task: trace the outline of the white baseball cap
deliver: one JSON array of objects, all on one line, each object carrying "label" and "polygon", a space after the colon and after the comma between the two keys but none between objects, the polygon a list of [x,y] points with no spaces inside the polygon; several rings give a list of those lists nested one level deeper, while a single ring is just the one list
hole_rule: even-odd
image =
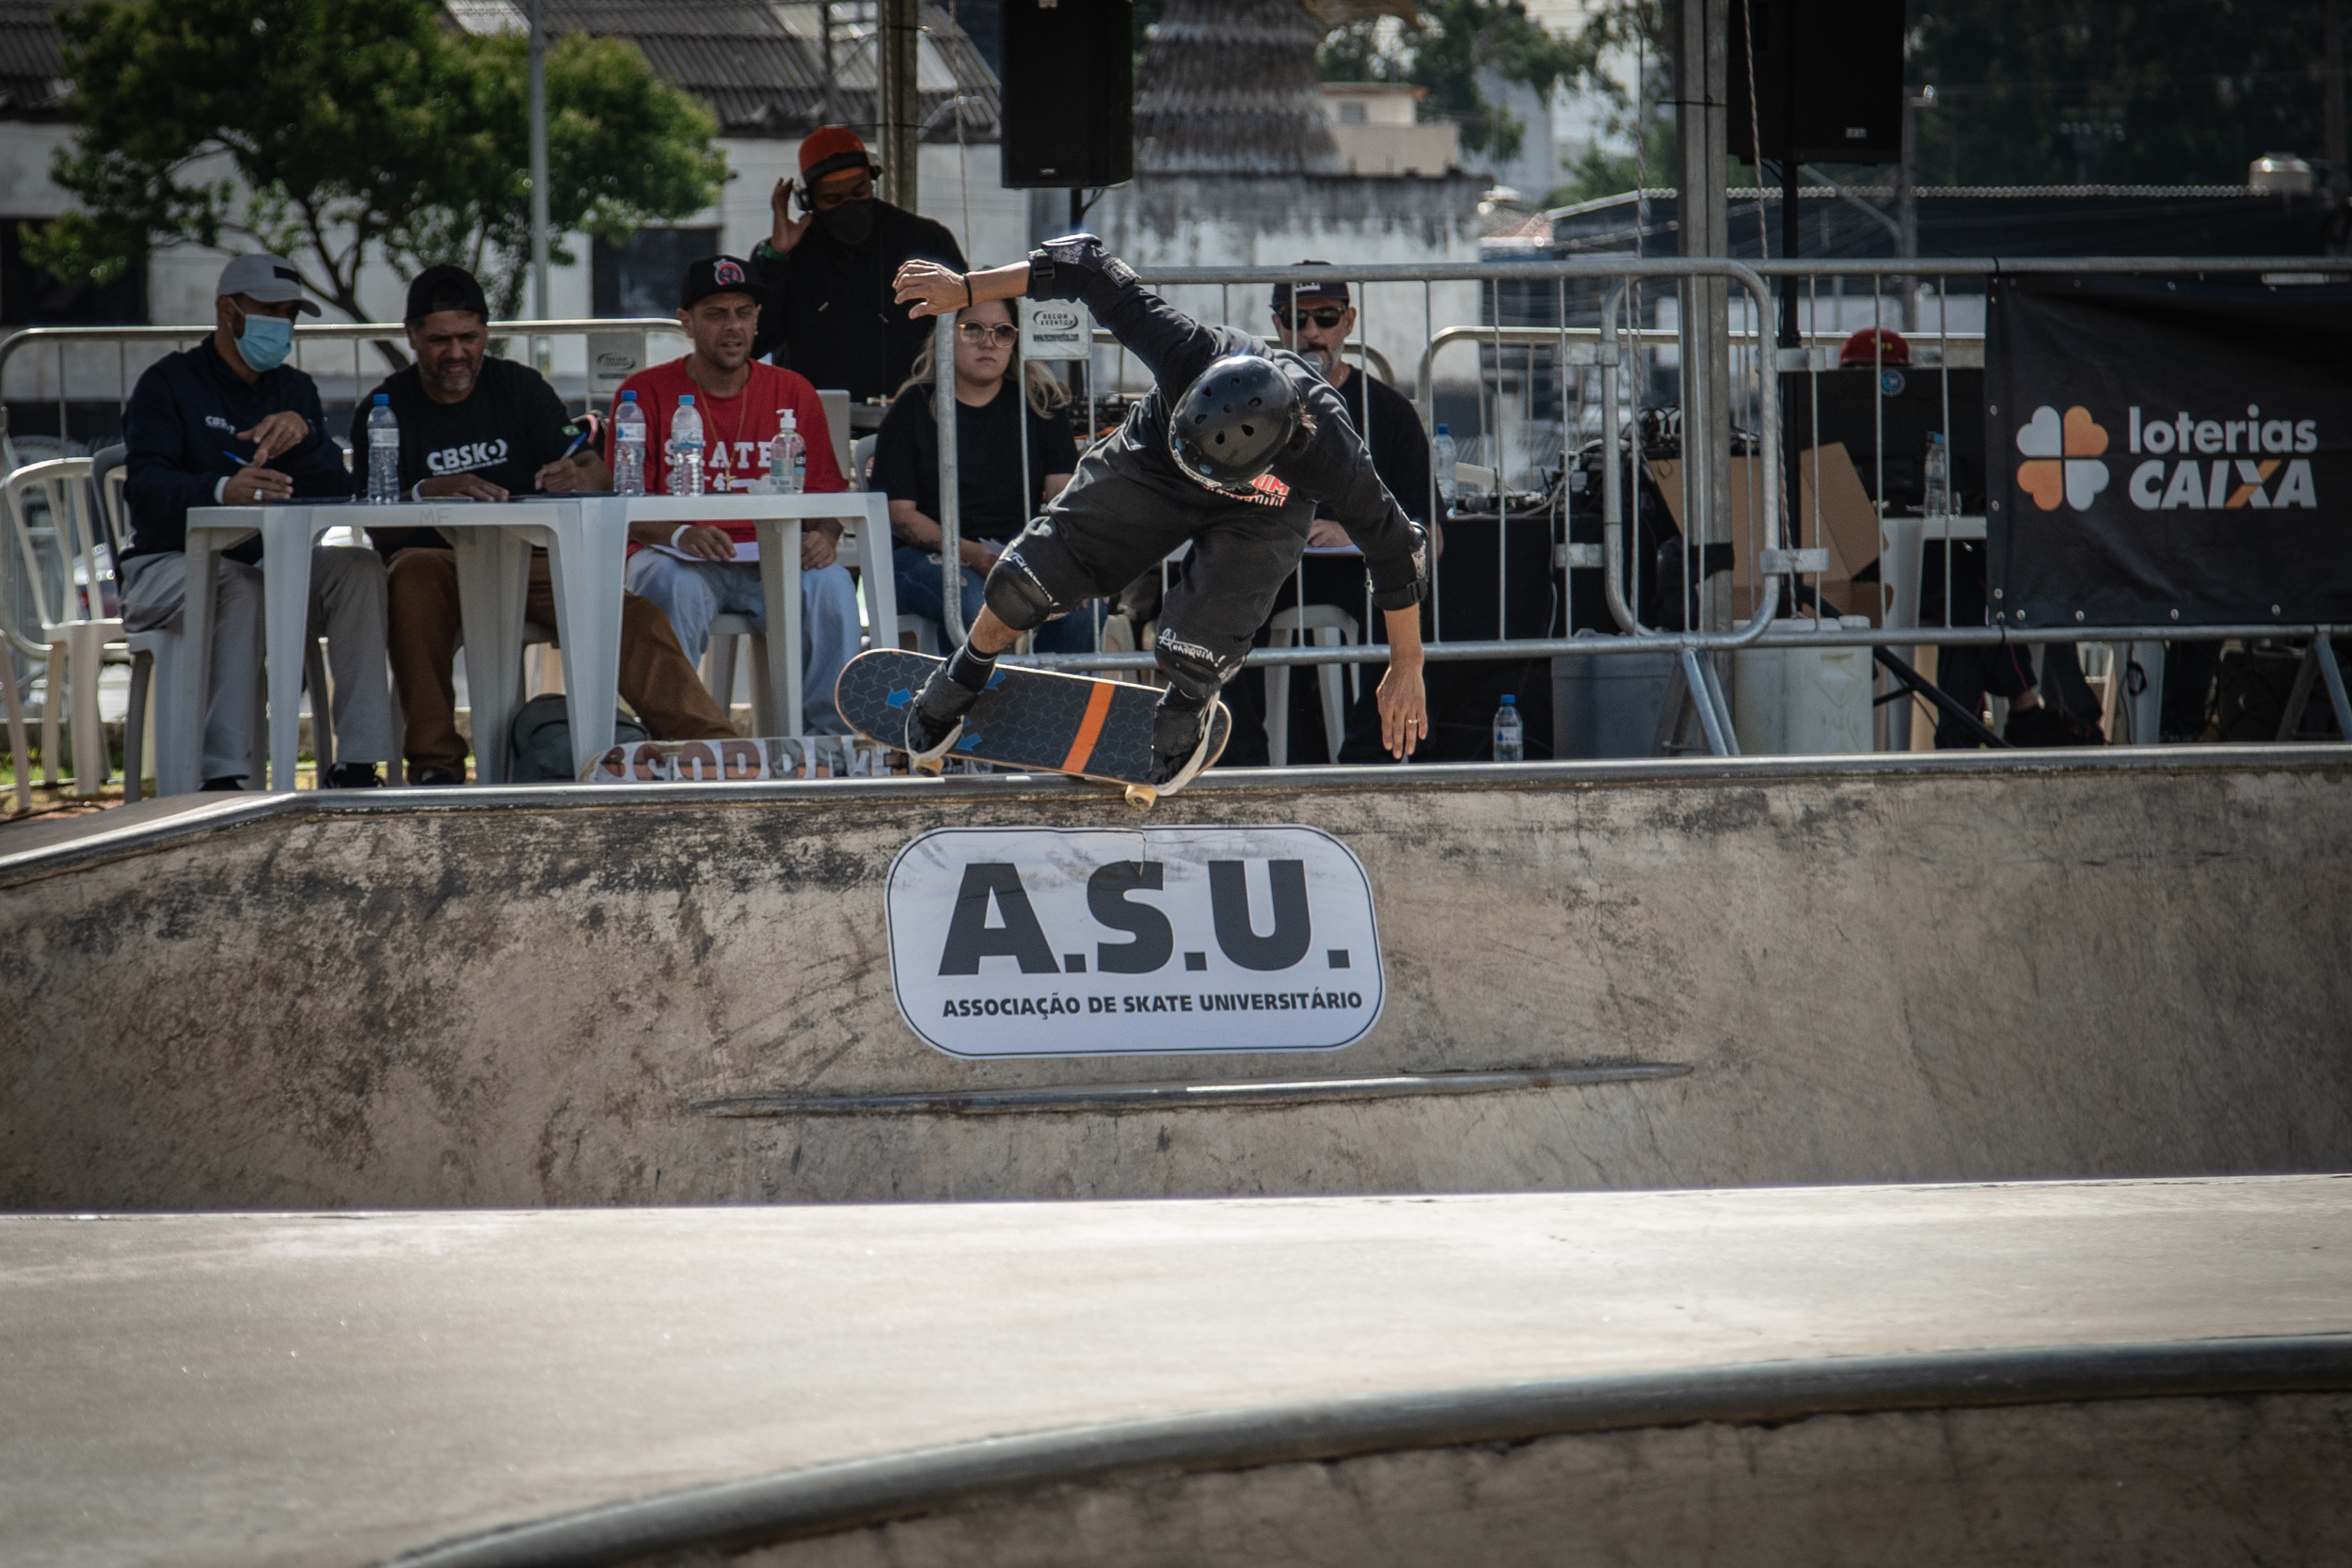
[{"label": "white baseball cap", "polygon": [[215,297],[242,294],[261,303],[298,302],[301,311],[315,316],[321,314],[319,306],[305,297],[299,272],[288,261],[271,254],[239,256],[229,262],[220,276]]}]

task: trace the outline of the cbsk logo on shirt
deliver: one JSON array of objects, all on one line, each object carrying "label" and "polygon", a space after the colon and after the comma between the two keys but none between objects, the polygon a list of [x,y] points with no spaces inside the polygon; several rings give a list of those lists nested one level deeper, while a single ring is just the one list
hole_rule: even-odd
[{"label": "cbsk logo on shirt", "polygon": [[[2134,453],[2188,453],[2192,449],[2202,456],[2151,457],[2135,467],[2125,486],[2130,501],[2140,510],[2315,509],[2318,505],[2312,469],[2306,454],[2318,450],[2315,420],[2263,419],[2259,404],[2249,404],[2244,420],[2201,420],[2188,410],[2151,420],[2137,404],[2128,408],[2127,451]],[[2089,510],[2109,483],[2109,433],[2083,405],[2069,406],[2062,418],[2052,405],[2041,405],[2015,434],[2016,446],[2026,460],[2017,468],[2016,481],[2041,511]]]},{"label": "cbsk logo on shirt", "polygon": [[425,465],[429,473],[437,476],[471,471],[495,466],[505,461],[509,452],[509,444],[503,437],[488,441],[467,443],[444,448],[426,454]]}]

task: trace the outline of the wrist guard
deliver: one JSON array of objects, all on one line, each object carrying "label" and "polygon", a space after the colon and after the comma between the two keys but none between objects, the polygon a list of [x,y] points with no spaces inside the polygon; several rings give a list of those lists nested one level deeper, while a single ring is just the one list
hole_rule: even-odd
[{"label": "wrist guard", "polygon": [[1078,233],[1047,241],[1042,246],[1029,253],[1029,283],[1025,292],[1032,300],[1086,301],[1094,289],[1106,285],[1118,291],[1134,285],[1136,277],[1130,267],[1106,252],[1101,240],[1090,233]]},{"label": "wrist guard", "polygon": [[1414,542],[1409,554],[1379,560],[1367,560],[1366,566],[1373,589],[1372,601],[1374,608],[1383,610],[1406,609],[1419,604],[1427,596],[1427,557],[1426,537],[1419,526],[1406,519]]}]

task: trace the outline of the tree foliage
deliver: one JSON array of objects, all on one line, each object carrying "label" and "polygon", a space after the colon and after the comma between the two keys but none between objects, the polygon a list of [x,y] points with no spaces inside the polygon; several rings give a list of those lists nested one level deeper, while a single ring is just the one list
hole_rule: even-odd
[{"label": "tree foliage", "polygon": [[[266,248],[297,261],[314,291],[356,320],[367,319],[358,280],[372,253],[403,269],[453,261],[477,270],[501,313],[518,305],[528,255],[527,43],[520,36],[479,37],[448,29],[431,0],[95,0],[57,15],[66,41],[76,136],[56,155],[52,175],[80,206],[27,239],[29,256],[61,277],[107,279],[153,248],[183,244]],[[713,200],[725,170],[707,110],[654,76],[632,43],[567,35],[548,48],[549,199],[555,260],[573,260],[559,237],[585,231],[621,240],[639,224],[687,217]]]},{"label": "tree foliage", "polygon": [[2047,0],[2027,8],[1994,0],[1915,0],[1907,78],[1937,87],[1935,106],[1917,115],[1917,165],[1922,184],[2243,183],[2249,161],[2268,150],[2297,150],[2320,164],[2325,9],[2322,0]]},{"label": "tree foliage", "polygon": [[1415,22],[1356,21],[1332,32],[1318,55],[1325,80],[1402,82],[1423,87],[1422,117],[1456,121],[1464,147],[1508,160],[1520,147],[1526,129],[1505,106],[1484,94],[1477,78],[1487,71],[1548,94],[1561,81],[1578,82],[1590,75],[1595,56],[1583,40],[1551,33],[1528,16],[1521,0],[1427,0]]}]

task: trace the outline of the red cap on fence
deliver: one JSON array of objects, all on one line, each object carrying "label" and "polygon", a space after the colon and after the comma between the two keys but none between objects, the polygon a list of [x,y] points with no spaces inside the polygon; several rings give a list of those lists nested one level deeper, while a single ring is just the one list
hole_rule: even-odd
[{"label": "red cap on fence", "polygon": [[1841,368],[1877,363],[1893,366],[1908,366],[1909,351],[1906,340],[1890,328],[1871,328],[1854,332],[1841,347],[1839,362]]}]

